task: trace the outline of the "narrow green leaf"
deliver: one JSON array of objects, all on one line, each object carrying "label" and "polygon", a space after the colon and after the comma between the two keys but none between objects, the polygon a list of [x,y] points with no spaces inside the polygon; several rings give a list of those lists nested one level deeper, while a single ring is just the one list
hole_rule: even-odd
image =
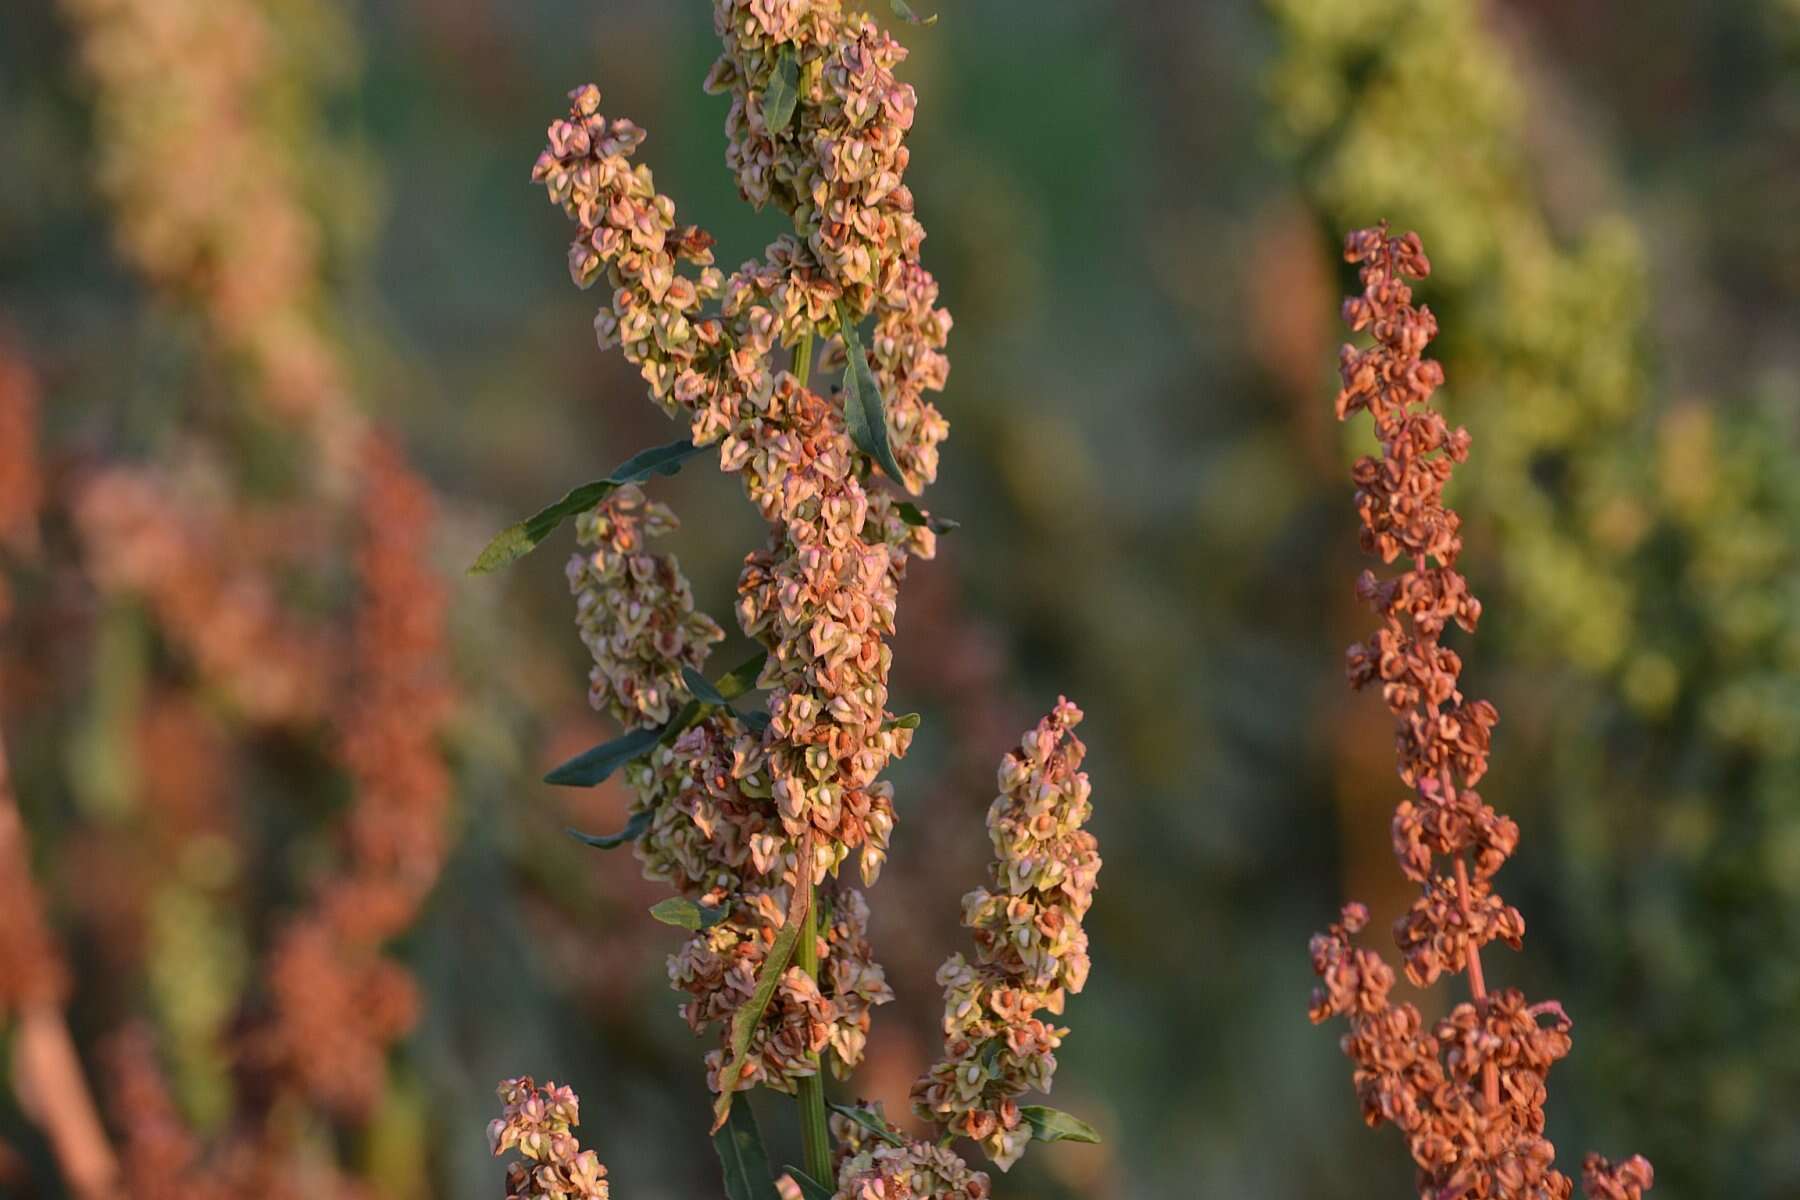
[{"label": "narrow green leaf", "polygon": [[650,910],[651,915],[659,922],[696,932],[711,928],[725,920],[729,912],[729,905],[704,906],[684,897],[671,897],[656,904]]},{"label": "narrow green leaf", "polygon": [[895,1146],[905,1146],[905,1139],[880,1116],[872,1110],[861,1106],[852,1106],[828,1101],[828,1107],[858,1124],[874,1136]]},{"label": "narrow green leaf", "polygon": [[934,14],[927,18],[920,19],[905,0],[890,0],[892,10],[896,16],[915,25],[928,26],[934,25],[938,20],[938,14]]},{"label": "narrow green leaf", "polygon": [[672,745],[680,734],[697,722],[700,717],[704,707],[699,701],[689,700],[677,713],[674,718],[658,731],[660,735],[658,739],[663,745]]},{"label": "narrow green leaf", "polygon": [[1093,1144],[1099,1144],[1101,1140],[1099,1133],[1089,1124],[1061,1110],[1044,1106],[1025,1106],[1020,1109],[1021,1115],[1031,1127],[1033,1139],[1044,1142],[1069,1141]]},{"label": "narrow green leaf", "polygon": [[910,491],[911,486],[894,457],[885,412],[885,405],[847,306],[840,300],[836,306],[847,353],[847,362],[843,386],[847,427],[854,444],[872,459],[891,480]]},{"label": "narrow green leaf", "polygon": [[791,45],[783,45],[779,53],[774,73],[764,94],[762,104],[765,125],[772,136],[782,133],[792,120],[798,101],[799,67]]},{"label": "narrow green leaf", "polygon": [[638,840],[648,829],[652,821],[652,814],[646,810],[633,814],[624,828],[617,833],[608,835],[589,835],[573,828],[566,828],[566,833],[589,846],[601,849],[612,849]]},{"label": "narrow green leaf", "polygon": [[795,1166],[787,1165],[784,1169],[791,1180],[797,1185],[800,1196],[805,1200],[830,1200],[835,1193],[833,1189],[819,1182]]},{"label": "narrow green leaf", "polygon": [[[778,984],[792,958],[801,930],[804,909],[798,914],[791,912],[770,948],[759,972],[751,998],[734,1012],[730,1033],[730,1056],[719,1077],[722,1090],[715,1103],[715,1131],[725,1122],[732,1109],[733,1085],[741,1076],[755,1029],[761,1022]],[[810,861],[810,853],[801,860]]]},{"label": "narrow green leaf", "polygon": [[760,735],[768,729],[772,720],[771,714],[765,711],[755,711],[743,715],[744,724],[753,732]]},{"label": "narrow green leaf", "polygon": [[949,518],[931,516],[925,513],[909,500],[898,504],[896,508],[904,522],[915,527],[929,527],[934,533],[947,534],[961,527],[959,522]]},{"label": "narrow green leaf", "polygon": [[767,658],[767,651],[760,651],[716,681],[716,691],[725,700],[733,700],[755,690],[757,682]]},{"label": "narrow green leaf", "polygon": [[693,697],[700,702],[725,707],[729,700],[709,681],[702,675],[691,667],[684,665],[681,670],[683,680]]},{"label": "narrow green leaf", "polygon": [[721,1164],[727,1200],[779,1200],[767,1156],[752,1112],[747,1104],[737,1106],[727,1120],[722,1119],[714,1131],[713,1142]]},{"label": "narrow green leaf", "polygon": [[922,718],[919,713],[913,712],[884,722],[883,729],[915,729],[919,727]]},{"label": "narrow green leaf", "polygon": [[652,475],[673,476],[687,460],[702,452],[706,447],[695,445],[691,440],[684,439],[675,442],[641,451],[617,467],[609,478],[616,484],[639,483],[647,481]]},{"label": "narrow green leaf", "polygon": [[689,440],[684,440],[645,450],[624,461],[610,476],[574,488],[556,502],[496,535],[482,551],[468,572],[478,575],[494,572],[530,552],[566,519],[591,509],[619,486],[646,481],[652,474],[673,475],[687,459],[701,451]]},{"label": "narrow green leaf", "polygon": [[664,728],[653,727],[634,730],[617,739],[592,748],[558,766],[543,777],[545,783],[565,786],[591,787],[601,783],[621,767],[649,752],[664,735]]}]

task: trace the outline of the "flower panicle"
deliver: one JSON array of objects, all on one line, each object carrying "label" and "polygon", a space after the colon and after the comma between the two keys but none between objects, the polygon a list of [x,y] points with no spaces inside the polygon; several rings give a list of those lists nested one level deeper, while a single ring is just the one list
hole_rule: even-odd
[{"label": "flower panicle", "polygon": [[[1310,954],[1318,980],[1308,1012],[1315,1023],[1342,1016],[1350,1027],[1342,1041],[1367,1125],[1395,1124],[1407,1136],[1422,1197],[1567,1200],[1575,1184],[1554,1166],[1554,1148],[1544,1135],[1547,1070],[1570,1051],[1570,1020],[1555,1000],[1531,1005],[1517,989],[1487,990],[1479,951],[1493,941],[1521,947],[1524,919],[1493,890],[1492,878],[1517,847],[1518,825],[1483,802],[1474,788],[1486,772],[1496,711],[1488,701],[1467,699],[1461,688],[1462,659],[1440,641],[1450,625],[1472,634],[1482,610],[1456,565],[1463,546],[1459,514],[1444,504],[1443,493],[1455,467],[1467,459],[1471,438],[1430,405],[1444,370],[1423,354],[1439,329],[1430,308],[1414,305],[1411,283],[1428,277],[1431,265],[1416,233],[1393,237],[1385,224],[1349,234],[1344,259],[1358,265],[1363,291],[1343,302],[1343,319],[1352,332],[1369,332],[1373,345],[1340,349],[1339,420],[1367,411],[1373,421],[1380,453],[1361,457],[1352,468],[1363,549],[1387,564],[1408,563],[1400,574],[1383,579],[1365,570],[1355,591],[1382,621],[1379,630],[1346,653],[1347,676],[1354,689],[1377,686],[1395,720],[1398,775],[1412,791],[1395,809],[1392,844],[1399,868],[1421,893],[1393,930],[1409,981],[1424,988],[1446,974],[1467,973],[1472,996],[1429,1024],[1415,1005],[1391,1000],[1396,974],[1378,954],[1352,941],[1369,920],[1363,904],[1347,903],[1338,921],[1312,939]],[[1590,1155],[1583,1185],[1591,1200],[1639,1200],[1653,1176],[1642,1157],[1614,1165]]]},{"label": "flower panicle", "polygon": [[674,555],[653,553],[646,547],[649,539],[674,530],[679,523],[668,505],[647,500],[637,484],[620,487],[577,521],[577,538],[583,549],[570,558],[566,573],[576,604],[578,629],[592,656],[589,701],[595,709],[607,712],[628,729],[667,723],[687,690],[681,675],[683,667],[698,670],[725,633],[711,617],[695,609],[691,587]]},{"label": "flower panicle", "polygon": [[502,1081],[496,1090],[503,1105],[502,1115],[488,1124],[489,1148],[496,1158],[515,1150],[521,1159],[507,1166],[507,1200],[609,1200],[610,1190],[606,1168],[592,1149],[583,1149],[573,1130],[579,1123],[579,1098],[570,1087],[549,1082],[539,1087],[530,1075]]},{"label": "flower panicle", "polygon": [[987,824],[995,852],[988,885],[965,895],[963,925],[972,931],[977,952],[974,964],[958,953],[947,959],[937,974],[945,995],[943,1057],[912,1086],[914,1113],[952,1133],[975,1139],[997,1166],[1006,1171],[1022,1154],[1031,1134],[1016,1099],[1028,1091],[1050,1091],[1056,1066],[1055,1052],[1068,1031],[1040,1019],[1038,1012],[1061,1015],[1067,994],[1083,990],[1089,970],[1088,941],[1081,922],[1091,904],[1101,863],[1094,836],[1083,827],[1091,814],[1089,779],[1079,768],[1086,749],[1072,731],[1084,714],[1065,698],[1003,759],[998,772],[999,793],[988,810]]}]

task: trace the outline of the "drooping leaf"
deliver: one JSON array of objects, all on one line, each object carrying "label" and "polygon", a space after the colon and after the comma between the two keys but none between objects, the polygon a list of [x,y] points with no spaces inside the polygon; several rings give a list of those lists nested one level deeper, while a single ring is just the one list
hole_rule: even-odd
[{"label": "drooping leaf", "polygon": [[1045,1106],[1022,1106],[1019,1112],[1030,1126],[1034,1140],[1046,1142],[1067,1141],[1095,1144],[1102,1142],[1099,1133],[1089,1124],[1063,1111]]},{"label": "drooping leaf", "polygon": [[594,747],[558,766],[544,776],[544,782],[561,786],[592,787],[602,782],[623,766],[649,752],[663,736],[666,727],[648,727],[631,731],[621,737]]},{"label": "drooping leaf", "polygon": [[760,735],[768,728],[772,720],[771,714],[765,711],[756,711],[744,714],[743,719],[744,723],[752,732]]},{"label": "drooping leaf", "polygon": [[762,103],[764,122],[771,136],[778,135],[786,129],[794,115],[798,101],[799,67],[791,45],[783,45],[779,53],[774,73],[764,94]]},{"label": "drooping leaf", "polygon": [[767,1156],[752,1112],[747,1104],[739,1106],[714,1129],[713,1142],[721,1164],[727,1200],[779,1200]]},{"label": "drooping leaf", "polygon": [[845,1105],[828,1101],[828,1107],[853,1121],[874,1136],[895,1146],[905,1146],[905,1139],[879,1115],[866,1107]]},{"label": "drooping leaf", "polygon": [[608,835],[589,835],[573,828],[566,829],[566,833],[589,846],[601,849],[612,849],[638,840],[649,827],[652,821],[652,815],[648,810],[635,813],[631,816],[625,827],[617,833]]},{"label": "drooping leaf", "polygon": [[938,14],[934,14],[929,17],[921,19],[905,0],[890,0],[892,10],[896,16],[912,24],[924,26],[934,25],[938,20]]},{"label": "drooping leaf", "polygon": [[715,686],[702,675],[691,667],[684,665],[681,670],[681,676],[693,697],[700,702],[724,707],[729,701]]},{"label": "drooping leaf", "polygon": [[836,306],[848,356],[843,387],[847,429],[854,444],[874,461],[891,480],[910,491],[911,486],[894,457],[885,411],[885,404],[847,307],[840,299]]},{"label": "drooping leaf", "polygon": [[615,484],[643,483],[653,475],[673,476],[688,459],[702,452],[706,447],[695,445],[689,438],[642,451],[620,464],[609,477]]},{"label": "drooping leaf", "polygon": [[530,552],[566,519],[591,509],[619,486],[646,481],[652,474],[673,475],[687,459],[701,451],[690,440],[683,440],[642,451],[624,462],[607,477],[574,488],[554,503],[496,535],[482,551],[468,572],[478,575],[494,572]]},{"label": "drooping leaf", "polygon": [[952,532],[960,527],[960,522],[949,518],[931,516],[925,513],[909,500],[898,504],[896,508],[904,522],[915,527],[927,527],[940,535]]},{"label": "drooping leaf", "polygon": [[696,932],[711,928],[725,920],[729,913],[729,905],[702,906],[685,897],[671,897],[659,902],[650,909],[651,915],[659,922]]},{"label": "drooping leaf", "polygon": [[[790,1164],[785,1167],[786,1178],[793,1181],[802,1200],[830,1200],[835,1193],[833,1189],[819,1182],[803,1171]],[[776,1185],[780,1192],[780,1180]]]},{"label": "drooping leaf", "polygon": [[[733,1013],[729,1043],[730,1055],[719,1076],[721,1091],[715,1102],[715,1131],[725,1123],[731,1111],[735,1084],[742,1076],[754,1031],[761,1022],[774,993],[792,958],[801,932],[807,905],[811,903],[810,887],[796,894],[796,903],[791,905],[784,924],[769,949],[757,976],[752,996]],[[809,830],[800,859],[805,864],[812,859],[812,838]]]},{"label": "drooping leaf", "polygon": [[905,729],[909,730],[918,728],[922,719],[919,713],[913,712],[886,721],[883,725],[883,729]]}]

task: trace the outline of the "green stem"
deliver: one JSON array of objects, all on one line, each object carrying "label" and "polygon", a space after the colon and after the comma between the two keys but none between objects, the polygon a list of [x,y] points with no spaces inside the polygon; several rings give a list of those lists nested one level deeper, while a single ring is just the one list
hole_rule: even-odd
[{"label": "green stem", "polygon": [[[799,1105],[805,1169],[819,1183],[831,1188],[835,1182],[832,1166],[832,1149],[822,1079],[823,1066],[818,1055],[812,1055],[813,1073],[798,1080],[797,1101]],[[818,891],[810,882],[812,892],[807,905],[796,955],[796,962],[804,972],[816,980],[819,972],[818,937]],[[810,329],[800,340],[794,354],[793,373],[803,388],[809,385],[815,339]],[[811,864],[806,862],[801,869],[810,872]]]},{"label": "green stem", "polygon": [[[815,1180],[827,1186],[833,1186],[832,1151],[822,1079],[823,1066],[818,1055],[813,1055],[814,1073],[798,1080],[798,1100],[806,1170]],[[817,978],[819,967],[818,944],[818,894],[816,888],[807,906],[797,950],[797,964],[810,976]],[[801,344],[803,359],[810,359],[812,339],[809,335]]]},{"label": "green stem", "polygon": [[808,386],[812,362],[814,342],[814,334],[809,331],[801,340],[795,352],[793,372],[802,387]]}]

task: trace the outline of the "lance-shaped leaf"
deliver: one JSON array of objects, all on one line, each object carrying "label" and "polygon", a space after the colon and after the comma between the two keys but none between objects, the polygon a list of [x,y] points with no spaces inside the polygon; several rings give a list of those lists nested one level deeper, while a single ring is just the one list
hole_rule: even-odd
[{"label": "lance-shaped leaf", "polygon": [[681,675],[691,694],[697,701],[722,707],[728,705],[728,700],[715,685],[691,667],[683,665]]},{"label": "lance-shaped leaf", "polygon": [[880,1116],[872,1110],[864,1107],[845,1105],[834,1102],[828,1102],[828,1107],[851,1120],[876,1137],[896,1147],[904,1147],[905,1139]]},{"label": "lance-shaped leaf", "polygon": [[659,902],[650,909],[651,915],[659,922],[696,932],[711,928],[725,920],[729,913],[729,904],[706,906],[700,905],[685,897],[671,897]]},{"label": "lance-shaped leaf", "polygon": [[701,451],[689,440],[684,440],[645,450],[625,461],[607,477],[574,488],[556,502],[501,532],[485,547],[469,570],[471,574],[486,574],[498,570],[533,550],[566,519],[591,509],[621,485],[644,482],[653,475],[674,475],[685,461]]},{"label": "lance-shaped leaf", "polygon": [[747,1104],[736,1106],[728,1121],[722,1121],[713,1134],[714,1147],[721,1163],[727,1200],[780,1200],[771,1176],[771,1168],[752,1112]]},{"label": "lance-shaped leaf", "polygon": [[634,730],[618,738],[592,748],[558,766],[544,776],[544,782],[562,786],[591,787],[601,783],[621,767],[649,752],[663,736],[665,727],[649,727]]},{"label": "lance-shaped leaf", "polygon": [[[760,651],[712,684],[690,668],[683,667],[683,678],[698,697],[702,688],[708,696],[688,702],[663,726],[642,728],[590,749],[560,765],[544,777],[544,782],[565,786],[595,786],[609,777],[622,766],[646,754],[658,743],[670,744],[701,717],[704,703],[723,704],[752,690],[766,658],[766,651]],[[596,840],[576,834],[593,845],[601,845],[605,839]]]},{"label": "lance-shaped leaf", "polygon": [[938,19],[938,14],[934,14],[927,18],[920,18],[905,0],[890,0],[892,10],[896,16],[908,22],[916,25],[929,26],[935,24]]},{"label": "lance-shaped leaf", "polygon": [[785,130],[793,118],[798,102],[799,67],[791,45],[783,45],[779,52],[775,69],[768,86],[763,95],[762,106],[764,122],[771,136],[778,135]]},{"label": "lance-shaped leaf", "polygon": [[601,849],[612,849],[638,840],[648,829],[652,822],[652,814],[647,809],[633,814],[624,828],[617,833],[608,835],[592,835],[584,833],[571,827],[564,830],[567,834],[589,846]]},{"label": "lance-shaped leaf", "polygon": [[[785,1167],[786,1174],[777,1181],[777,1190],[785,1199],[791,1194],[799,1196],[803,1200],[831,1200],[835,1193],[833,1189],[819,1182],[800,1169],[790,1164]],[[792,1182],[791,1192],[783,1187],[783,1180]]]},{"label": "lance-shaped leaf", "polygon": [[[715,1102],[714,1132],[724,1125],[732,1109],[736,1083],[742,1078],[754,1033],[764,1016],[775,991],[794,954],[807,911],[813,901],[813,887],[795,888],[783,925],[769,949],[757,976],[751,997],[733,1013],[730,1031],[729,1056],[719,1075],[720,1093]],[[804,870],[809,870],[814,857],[815,831],[809,827],[797,857]]]},{"label": "lance-shaped leaf", "polygon": [[767,659],[767,651],[760,651],[716,681],[716,692],[726,700],[734,700],[754,690]]},{"label": "lance-shaped leaf", "polygon": [[910,501],[898,503],[896,509],[904,522],[915,527],[927,527],[937,534],[947,534],[961,527],[959,522],[949,518],[932,516],[925,513]]},{"label": "lance-shaped leaf", "polygon": [[1089,1124],[1063,1111],[1045,1106],[1022,1106],[1019,1113],[1030,1126],[1034,1140],[1046,1142],[1067,1141],[1095,1144],[1102,1142],[1099,1133]]},{"label": "lance-shaped leaf", "polygon": [[885,411],[885,405],[847,306],[840,299],[837,310],[847,355],[843,387],[847,429],[854,444],[874,461],[891,480],[910,491],[911,486],[894,457]]}]

